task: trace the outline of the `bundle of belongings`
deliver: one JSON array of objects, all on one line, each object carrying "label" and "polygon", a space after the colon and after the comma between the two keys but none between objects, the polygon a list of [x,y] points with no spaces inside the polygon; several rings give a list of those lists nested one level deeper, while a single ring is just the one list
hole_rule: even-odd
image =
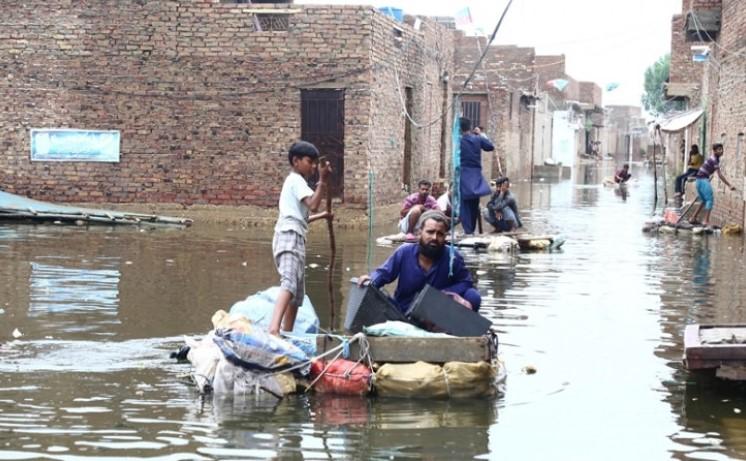
[{"label": "bundle of belongings", "polygon": [[308,374],[309,366],[302,366],[308,362],[308,355],[294,344],[269,334],[266,330],[252,323],[242,315],[230,315],[220,309],[212,318],[214,328],[200,341],[186,339],[189,350],[186,357],[193,367],[192,376],[201,393],[214,392],[218,394],[234,394],[257,393],[260,389],[278,397],[286,395],[295,391],[296,383],[294,375],[291,371],[297,370],[301,375]]},{"label": "bundle of belongings", "polygon": [[267,328],[279,288],[275,287],[256,294],[234,305],[228,313],[220,309],[212,317],[213,329],[201,340],[185,338],[186,346],[179,353],[191,363],[193,368],[192,377],[201,393],[232,394],[257,393],[261,390],[280,397],[296,391],[296,378],[308,375],[311,366],[310,359],[315,353],[315,335],[318,331],[319,322],[314,309],[307,296],[299,309],[294,330],[283,339],[269,334]]}]

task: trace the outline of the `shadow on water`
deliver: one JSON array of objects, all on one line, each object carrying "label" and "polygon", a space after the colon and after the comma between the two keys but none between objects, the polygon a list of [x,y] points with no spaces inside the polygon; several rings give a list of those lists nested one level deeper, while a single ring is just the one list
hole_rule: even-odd
[{"label": "shadow on water", "polygon": [[[443,401],[341,398],[299,395],[284,400],[201,397],[183,376],[188,367],[171,362],[166,355],[180,344],[182,335],[204,335],[214,312],[278,282],[271,259],[271,231],[211,226],[172,231],[125,228],[0,225],[0,460],[21,459],[85,460],[101,458],[177,460],[206,459],[465,459],[746,459],[746,404],[743,386],[687,373],[681,366],[683,326],[693,322],[745,322],[742,238],[646,235],[639,232],[652,207],[652,179],[640,166],[633,166],[633,181],[624,189],[604,187],[601,180],[613,172],[614,164],[579,165],[573,180],[513,184],[526,227],[537,233],[559,234],[568,239],[561,251],[510,255],[465,251],[464,256],[484,297],[482,310],[500,333],[501,353],[509,371],[505,395],[491,401]],[[309,237],[307,290],[325,327],[339,327],[343,313],[330,325],[327,240],[324,227],[318,225]],[[337,264],[332,276],[336,298],[343,306],[350,277],[367,272],[367,243],[362,232],[338,232]],[[371,265],[381,264],[393,248],[374,247]],[[393,232],[393,222],[377,226],[377,236]],[[521,370],[530,366],[538,372],[528,375]]]}]

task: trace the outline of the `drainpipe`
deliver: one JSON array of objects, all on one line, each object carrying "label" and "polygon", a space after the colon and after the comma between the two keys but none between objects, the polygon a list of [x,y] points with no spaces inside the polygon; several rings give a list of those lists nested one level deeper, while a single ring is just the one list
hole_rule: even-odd
[{"label": "drainpipe", "polygon": [[[743,178],[742,183],[742,226],[746,229],[746,161],[744,161],[744,169],[742,173]],[[744,132],[739,132],[737,136],[736,147],[736,159],[741,159],[741,152],[743,144],[744,136]],[[744,233],[742,231],[742,236]]]}]

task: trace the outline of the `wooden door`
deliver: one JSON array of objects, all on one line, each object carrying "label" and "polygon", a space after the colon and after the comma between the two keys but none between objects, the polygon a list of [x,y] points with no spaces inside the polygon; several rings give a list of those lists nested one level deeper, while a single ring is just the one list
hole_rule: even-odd
[{"label": "wooden door", "polygon": [[320,152],[331,164],[333,171],[329,187],[333,197],[338,198],[344,198],[344,90],[328,89],[315,89],[311,90],[301,90],[301,139],[313,143],[318,148]]}]

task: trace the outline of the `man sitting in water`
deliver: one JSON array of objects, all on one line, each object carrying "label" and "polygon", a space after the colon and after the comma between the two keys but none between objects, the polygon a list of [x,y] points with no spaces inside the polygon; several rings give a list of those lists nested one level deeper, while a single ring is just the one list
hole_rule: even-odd
[{"label": "man sitting in water", "polygon": [[475,311],[479,310],[481,303],[481,296],[474,286],[470,272],[466,267],[462,256],[455,250],[452,273],[450,269],[450,251],[446,249],[445,241],[449,226],[448,218],[441,211],[427,211],[420,216],[415,229],[420,240],[416,243],[407,243],[397,248],[391,256],[370,275],[363,275],[358,278],[360,287],[368,282],[375,287],[379,288],[399,278],[393,301],[402,312],[406,312],[418,293],[427,285],[434,287],[453,297],[456,301]]},{"label": "man sitting in water", "polygon": [[416,238],[413,234],[415,226],[418,220],[423,213],[428,210],[438,210],[438,204],[435,198],[430,195],[432,185],[430,181],[424,179],[419,181],[418,186],[418,191],[406,197],[402,205],[400,215],[399,230],[407,235],[408,240]]},{"label": "man sitting in water", "polygon": [[618,184],[624,184],[631,178],[631,174],[629,172],[629,164],[624,164],[621,169],[616,172],[614,178],[614,182]]},{"label": "man sitting in water", "polygon": [[484,215],[485,220],[493,226],[496,232],[511,232],[522,226],[515,199],[509,190],[510,186],[510,182],[508,177],[500,177],[495,182],[496,190],[487,205]]}]

